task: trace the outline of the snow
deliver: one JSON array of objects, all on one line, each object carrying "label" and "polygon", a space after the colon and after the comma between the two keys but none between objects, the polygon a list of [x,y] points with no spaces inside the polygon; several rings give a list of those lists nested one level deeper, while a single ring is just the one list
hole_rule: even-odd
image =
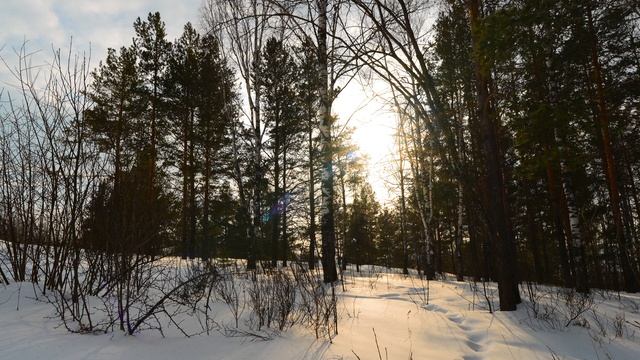
[{"label": "snow", "polygon": [[[293,359],[462,359],[469,360],[492,359],[640,359],[640,341],[631,324],[639,320],[640,295],[594,292],[593,305],[571,325],[565,326],[568,310],[561,300],[562,289],[540,286],[537,290],[541,307],[537,319],[533,316],[531,302],[523,290],[523,304],[514,312],[488,312],[482,290],[474,292],[470,283],[457,282],[450,278],[427,282],[415,276],[408,277],[392,272],[374,272],[368,267],[361,274],[350,272],[345,278],[345,292],[339,287],[339,334],[330,342],[326,339],[316,340],[310,330],[298,326],[267,341],[244,337],[227,337],[217,332],[188,338],[168,330],[165,338],[155,331],[145,331],[133,337],[118,333],[94,335],[70,334],[55,317],[52,307],[32,284],[22,283],[0,286],[0,360],[61,359]],[[223,303],[213,309],[221,319],[228,315]],[[489,298],[495,297],[495,284],[487,284]],[[615,335],[616,323],[622,328],[622,334]],[[604,325],[598,327],[595,318]]]}]

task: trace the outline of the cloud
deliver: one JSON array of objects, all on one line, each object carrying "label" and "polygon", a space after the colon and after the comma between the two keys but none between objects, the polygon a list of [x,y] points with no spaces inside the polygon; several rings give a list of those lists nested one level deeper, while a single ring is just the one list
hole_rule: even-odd
[{"label": "cloud", "polygon": [[202,0],[111,0],[107,1],[83,0],[4,0],[0,16],[0,24],[3,24],[0,34],[0,45],[7,49],[20,46],[26,38],[32,45],[47,50],[52,44],[56,47],[65,46],[73,36],[75,46],[88,47],[91,42],[94,52],[104,53],[108,47],[118,47],[129,44],[134,33],[132,24],[137,17],[145,17],[150,12],[160,11],[167,26],[168,37],[172,39],[179,36],[185,23],[189,21],[198,24],[199,12]]},{"label": "cloud", "polygon": [[[15,66],[16,58],[13,52],[21,47],[24,41],[28,40],[28,51],[40,51],[32,60],[37,64],[44,64],[50,57],[52,48],[68,48],[70,40],[73,37],[73,50],[79,53],[91,51],[93,65],[105,56],[108,47],[118,48],[130,44],[134,34],[133,23],[137,17],[145,18],[149,12],[160,11],[167,26],[168,39],[172,40],[179,36],[185,23],[189,21],[199,24],[199,10],[203,0],[2,0],[2,11],[0,11],[0,55],[11,67]],[[0,86],[11,82],[7,69],[0,63]]]},{"label": "cloud", "polygon": [[131,12],[141,9],[146,3],[152,3],[152,1],[144,0],[111,0],[107,1],[75,0],[68,0],[60,1],[56,1],[58,7],[69,13],[75,13],[87,15],[91,14],[98,15],[114,15]]},{"label": "cloud", "polygon": [[201,0],[188,0],[184,1],[166,0],[119,0],[105,1],[71,0],[69,1],[57,1],[54,8],[59,17],[66,35],[74,37],[76,44],[86,44],[91,43],[95,54],[104,54],[108,47],[118,47],[130,44],[134,33],[132,24],[138,16],[144,18],[150,12],[159,11],[162,15],[167,27],[168,36],[170,40],[178,36],[187,21],[197,22]]},{"label": "cloud", "polygon": [[50,40],[59,41],[64,38],[64,32],[59,21],[58,17],[53,9],[53,2],[50,0],[4,0],[0,14],[0,24],[3,24],[0,33],[0,44],[5,45],[11,45],[17,41],[21,41],[26,38],[38,41],[43,40]]}]

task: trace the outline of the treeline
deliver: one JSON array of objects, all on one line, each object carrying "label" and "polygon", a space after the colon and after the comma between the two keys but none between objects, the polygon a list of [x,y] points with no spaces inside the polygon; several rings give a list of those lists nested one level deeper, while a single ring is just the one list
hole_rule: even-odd
[{"label": "treeline", "polygon": [[[639,254],[637,193],[636,189],[638,158],[637,150],[639,83],[638,42],[638,7],[624,1],[581,1],[556,3],[541,1],[514,1],[499,3],[471,1],[464,4],[451,4],[441,11],[435,27],[433,60],[438,64],[434,76],[450,117],[458,150],[449,154],[456,157],[459,175],[451,167],[441,166],[437,172],[441,184],[462,198],[455,211],[451,205],[456,203],[442,199],[440,217],[448,220],[450,229],[455,229],[455,213],[462,213],[466,220],[465,237],[469,237],[468,268],[476,274],[498,278],[501,264],[488,260],[506,250],[503,257],[518,279],[560,284],[584,292],[593,287],[638,292]],[[493,241],[503,242],[508,249],[491,248]],[[493,210],[483,219],[483,209]]]},{"label": "treeline", "polygon": [[[137,19],[134,25],[135,37],[130,45],[108,50],[107,57],[90,73],[83,59],[69,70],[58,54],[45,89],[41,91],[27,66],[28,54],[21,57],[16,79],[25,89],[26,104],[21,105],[8,94],[9,104],[17,106],[3,113],[3,147],[2,238],[13,244],[50,244],[50,227],[58,225],[58,211],[67,212],[65,198],[81,192],[82,201],[75,205],[74,246],[92,250],[208,258],[229,257],[287,262],[295,249],[305,262],[309,250],[300,248],[301,235],[307,232],[308,177],[313,179],[318,166],[309,163],[317,152],[317,79],[313,53],[305,45],[294,47],[273,36],[268,37],[255,62],[251,85],[264,94],[258,101],[262,114],[258,127],[247,125],[237,77],[216,35],[202,35],[190,24],[185,25],[183,34],[174,41],[168,41],[160,13],[150,13],[146,20]],[[75,182],[73,189],[58,189],[58,184]],[[258,200],[257,220],[250,208]],[[60,172],[64,167],[74,168],[68,175]],[[67,88],[65,83],[73,81],[76,88]],[[67,99],[79,99],[80,107]],[[259,192],[261,198],[254,200],[251,195]],[[257,138],[260,142],[258,150],[253,142]],[[27,260],[17,266],[25,268]]]},{"label": "treeline", "polygon": [[[70,254],[45,246],[28,253],[24,244],[64,245],[105,253],[245,258],[249,269],[297,260],[314,267],[321,260],[325,282],[334,282],[346,264],[377,264],[416,269],[429,279],[443,272],[498,282],[501,310],[513,310],[520,301],[518,285],[522,280],[558,284],[585,292],[594,287],[638,292],[640,264],[638,173],[639,30],[640,8],[628,0],[554,2],[531,0],[446,2],[366,0],[260,1],[210,0],[202,7],[202,32],[187,24],[181,37],[169,42],[159,13],[134,23],[134,43],[109,53],[92,73],[82,58],[63,60],[58,52],[46,79],[34,77],[25,51],[14,74],[21,87],[19,98],[7,95],[2,114],[2,152],[0,206],[0,238],[7,241],[13,278],[25,279],[27,263],[58,258],[63,264]],[[398,197],[392,206],[381,207],[363,176],[366,166],[349,139],[349,131],[332,115],[332,104],[344,87],[360,75],[386,83],[391,93],[385,98],[397,116],[397,156],[391,182]]]},{"label": "treeline", "polygon": [[638,36],[640,12],[637,4],[626,1],[466,1],[441,4],[431,35],[424,29],[432,11],[427,2],[416,2],[353,1],[368,18],[365,27],[379,41],[359,44],[358,53],[369,68],[389,83],[395,96],[390,100],[398,112],[400,157],[396,182],[401,194],[396,210],[396,224],[401,224],[398,239],[419,239],[403,242],[408,254],[418,253],[416,265],[432,278],[436,272],[448,271],[481,279],[494,279],[499,282],[501,309],[513,309],[520,300],[517,285],[521,280],[558,284],[584,292],[594,287],[638,292],[640,245],[638,235],[638,114],[639,88]]},{"label": "treeline", "polygon": [[[106,62],[95,72],[90,95],[94,105],[86,115],[90,133],[100,143],[102,152],[111,160],[109,180],[102,182],[106,196],[93,198],[89,222],[89,241],[104,245],[111,239],[122,239],[138,231],[148,234],[149,245],[186,257],[226,257],[286,260],[290,252],[289,245],[300,225],[295,222],[300,215],[304,192],[299,189],[302,163],[306,162],[309,120],[304,111],[310,73],[301,71],[307,56],[302,49],[293,49],[274,37],[267,39],[264,49],[259,55],[255,86],[266,95],[259,101],[264,114],[257,135],[243,123],[237,80],[216,37],[212,35],[201,36],[190,24],[186,24],[183,35],[173,42],[165,40],[163,23],[158,13],[149,15],[147,22],[137,21],[134,25],[137,36],[132,45],[119,51],[110,50]],[[247,230],[250,224],[246,187],[260,189],[264,193],[260,206],[259,231],[270,237],[253,248]],[[145,175],[158,191],[145,201],[130,197],[131,193],[144,194],[136,189]],[[140,216],[157,215],[166,229],[139,229],[139,223],[155,223]],[[137,219],[129,227],[111,224],[109,214],[126,219]],[[259,154],[255,154],[248,144],[255,135],[263,141]],[[127,202],[143,205],[139,213],[126,214]],[[124,243],[141,246],[147,241],[135,235]],[[109,234],[107,229],[118,229],[119,234]],[[249,179],[253,172],[261,174],[259,178]],[[153,209],[160,212],[155,215],[144,209]],[[134,182],[126,182],[127,176],[136,178]],[[169,235],[162,241],[162,232]]]}]

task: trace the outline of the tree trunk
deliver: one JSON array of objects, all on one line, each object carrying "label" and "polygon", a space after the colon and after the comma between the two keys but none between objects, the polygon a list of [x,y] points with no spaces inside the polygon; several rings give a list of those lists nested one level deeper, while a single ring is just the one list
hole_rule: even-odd
[{"label": "tree trunk", "polygon": [[543,266],[540,254],[540,244],[539,246],[540,239],[538,235],[539,231],[537,224],[536,213],[532,205],[536,200],[534,193],[531,191],[527,194],[528,196],[525,213],[527,224],[527,236],[530,246],[533,259],[535,281],[539,283],[544,283],[544,274],[545,270]]},{"label": "tree trunk", "polygon": [[254,228],[251,224],[250,208],[245,193],[244,183],[240,167],[240,161],[239,156],[236,124],[235,123],[231,132],[232,140],[233,170],[237,185],[240,203],[240,226],[245,229],[245,243],[247,250],[247,268],[250,268],[250,262],[252,257],[251,248],[252,239],[255,237]]},{"label": "tree trunk", "polygon": [[579,217],[571,178],[564,160],[561,156],[560,161],[560,170],[566,206],[566,210],[569,220],[571,239],[570,243],[572,249],[571,254],[574,260],[574,268],[576,291],[583,293],[588,293],[587,270],[584,260],[584,251],[580,229]]},{"label": "tree trunk", "polygon": [[[400,217],[400,238],[402,246],[402,264],[403,274],[407,275],[409,274],[408,267],[408,250],[407,245],[406,222],[406,207],[405,186],[404,163],[404,153],[401,145],[402,140],[398,138],[399,171],[400,179],[400,200],[401,210]],[[404,126],[403,114],[398,114],[401,118],[399,126],[401,129],[399,136],[403,136],[404,131],[402,130]]]},{"label": "tree trunk", "polygon": [[282,246],[282,251],[283,267],[287,266],[288,257],[289,253],[289,247],[287,222],[288,220],[287,216],[287,212],[289,201],[289,196],[287,192],[287,144],[283,148],[283,155],[282,178],[282,216],[281,220],[282,236],[281,240]]},{"label": "tree trunk", "polygon": [[[638,196],[638,192],[635,183],[633,168],[629,158],[629,153],[626,145],[624,145],[622,150],[623,154],[625,169],[628,180],[627,180],[630,193],[630,200],[628,196],[623,196],[628,203],[628,208],[629,226],[634,233],[634,240],[636,259],[640,251],[640,246],[637,231],[634,226],[635,222],[640,216],[640,202]],[[633,210],[631,207],[631,198],[634,204]],[[635,209],[635,217],[633,213]]]},{"label": "tree trunk", "polygon": [[[210,192],[211,170],[212,166],[211,161],[211,152],[209,142],[208,140],[204,147],[204,158],[203,181],[203,197],[202,220],[202,259],[208,260],[212,255],[215,259],[215,242],[213,242],[213,247],[209,246],[211,241],[209,223],[210,213]],[[209,134],[210,129],[207,127],[206,133]]]},{"label": "tree trunk", "polygon": [[[582,244],[576,249],[573,237],[577,237],[576,241],[580,244],[580,233],[579,226],[573,229],[573,223],[579,224],[577,211],[575,204],[571,181],[563,159],[562,142],[558,135],[557,127],[553,126],[553,137],[545,144],[546,160],[546,172],[555,229],[554,233],[557,240],[564,286],[568,288],[576,286],[577,282],[581,283],[578,287],[584,290],[584,276],[580,273],[576,273],[576,255],[582,262]],[[545,67],[549,61],[543,54],[538,54],[534,59],[534,77],[537,81],[536,93],[538,101],[546,104],[551,108],[557,105],[554,99],[554,93],[550,89],[549,78]],[[583,272],[587,269],[578,267],[578,272]],[[559,178],[556,174],[556,168],[559,168]],[[578,282],[577,276],[581,277]]]},{"label": "tree trunk", "polygon": [[[435,279],[435,268],[433,263],[434,253],[434,238],[431,232],[434,229],[433,224],[434,213],[433,192],[433,180],[434,172],[433,155],[431,154],[429,158],[429,163],[428,184],[427,189],[428,195],[429,211],[427,219],[427,224],[425,228],[425,274],[427,279],[431,280]],[[426,148],[424,145],[422,148]]]},{"label": "tree trunk", "polygon": [[[262,218],[262,190],[261,185],[263,181],[262,156],[261,110],[260,106],[261,96],[261,91],[260,86],[254,86],[253,126],[254,156],[253,155],[254,167],[253,212],[252,236],[249,246],[249,258],[246,266],[250,270],[256,269],[258,247],[261,242],[262,234],[261,226]],[[259,59],[259,46],[256,47],[254,58],[256,60],[254,66],[257,66],[257,59]]]},{"label": "tree trunk", "polygon": [[194,258],[195,254],[196,228],[197,226],[196,216],[195,171],[195,141],[194,137],[195,115],[195,110],[193,107],[190,111],[189,132],[188,130],[189,142],[188,156],[189,158],[189,230],[189,243],[188,254],[189,258]]},{"label": "tree trunk", "polygon": [[[308,135],[309,169],[309,238],[309,243],[308,264],[310,269],[314,269],[316,264],[316,260],[315,256],[317,247],[316,238],[316,221],[315,188],[315,151],[313,139],[313,122],[311,117],[309,118]],[[310,104],[307,108],[311,108]]]},{"label": "tree trunk", "polygon": [[188,120],[186,115],[183,121],[182,157],[181,172],[182,170],[182,201],[181,208],[182,212],[181,217],[181,221],[182,253],[182,257],[185,258],[189,256],[189,250],[188,217],[189,212],[188,205],[189,176],[188,175],[188,147],[187,124]]},{"label": "tree trunk", "polygon": [[279,119],[275,119],[275,123],[274,132],[275,133],[274,140],[274,201],[271,207],[270,212],[272,229],[271,250],[271,265],[276,268],[277,265],[280,230],[280,210],[281,212],[280,203],[281,199],[280,176],[280,138]]},{"label": "tree trunk", "polygon": [[[414,144],[414,158],[411,162],[412,175],[416,183],[413,187],[415,196],[417,200],[418,209],[422,226],[423,240],[421,245],[422,249],[416,248],[418,255],[420,265],[423,269],[425,276],[430,280],[434,279],[433,256],[432,241],[430,232],[432,208],[431,189],[431,166],[429,166],[429,174],[424,175],[427,171],[424,156],[424,151],[426,147],[422,140],[422,131],[420,127],[420,122],[415,118],[410,127]],[[428,202],[429,210],[425,207]],[[428,175],[427,179],[423,178]]]},{"label": "tree trunk", "polygon": [[611,206],[616,233],[616,238],[624,282],[624,290],[631,292],[638,292],[639,286],[629,255],[628,242],[624,227],[621,211],[621,204],[612,143],[610,132],[609,116],[607,106],[602,74],[602,70],[599,58],[599,48],[597,34],[594,28],[592,13],[589,5],[586,11],[587,15],[587,23],[592,40],[591,45],[591,50],[592,80],[595,84],[596,88],[595,100],[597,105],[597,115],[596,119],[598,128],[600,130],[604,160],[603,166],[608,185],[610,205]]},{"label": "tree trunk", "polygon": [[342,233],[342,248],[341,255],[342,253],[341,266],[342,270],[347,270],[346,242],[347,244],[347,222],[348,216],[346,200],[346,192],[345,183],[344,179],[346,170],[346,163],[342,169],[341,168],[340,175],[341,201],[342,203],[342,216],[343,218],[341,231]]},{"label": "tree trunk", "polygon": [[[574,281],[569,261],[569,253],[565,236],[567,233],[563,230],[564,228],[562,219],[560,190],[558,183],[558,179],[550,159],[546,160],[546,172],[548,188],[551,204],[554,227],[554,233],[558,245],[558,249],[562,278],[564,287],[571,288],[574,286]],[[548,156],[552,156],[548,147],[547,152]]]},{"label": "tree trunk", "polygon": [[458,195],[457,214],[457,218],[455,238],[455,254],[454,258],[455,262],[456,274],[457,281],[464,281],[463,257],[462,256],[463,229],[463,195],[462,184],[458,180]]},{"label": "tree trunk", "polygon": [[497,138],[497,131],[495,115],[490,102],[486,61],[481,54],[481,46],[479,42],[480,30],[480,5],[479,0],[471,0],[467,1],[471,28],[473,49],[475,54],[474,67],[477,88],[479,121],[481,126],[487,180],[486,184],[488,193],[487,216],[489,232],[493,247],[499,255],[498,285],[499,289],[500,308],[503,312],[516,310],[517,300],[517,285],[514,241],[508,228],[505,209],[506,200],[502,169]]},{"label": "tree trunk", "polygon": [[153,188],[156,180],[156,164],[158,155],[157,154],[157,123],[158,93],[159,71],[158,58],[159,56],[156,52],[155,57],[154,70],[152,85],[151,115],[150,132],[150,170],[150,188]]},{"label": "tree trunk", "polygon": [[321,79],[319,89],[320,106],[319,113],[321,144],[322,169],[321,184],[322,200],[321,213],[322,257],[324,283],[334,282],[338,279],[335,256],[335,240],[333,170],[332,122],[331,110],[332,98],[328,84],[328,66],[329,68],[327,49],[327,0],[318,0],[318,72]]},{"label": "tree trunk", "polygon": [[[464,203],[464,190],[462,177],[457,179],[457,198],[458,202],[456,211],[457,213],[457,218],[455,236],[454,262],[456,273],[456,277],[457,281],[464,281],[464,266],[462,252],[463,237]],[[465,149],[464,136],[464,131],[460,114],[456,111],[459,125],[457,131],[458,150],[457,153],[458,161],[461,167],[464,165],[464,153]],[[460,109],[459,105],[455,108]]]}]

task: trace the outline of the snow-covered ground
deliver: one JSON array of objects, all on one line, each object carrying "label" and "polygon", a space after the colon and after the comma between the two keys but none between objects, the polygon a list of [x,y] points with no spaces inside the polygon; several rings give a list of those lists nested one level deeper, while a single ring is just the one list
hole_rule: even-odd
[{"label": "snow-covered ground", "polygon": [[[217,332],[188,338],[168,331],[165,338],[155,331],[146,331],[132,337],[118,333],[95,335],[69,334],[54,316],[52,306],[41,299],[29,283],[0,286],[0,360],[61,359],[275,359],[479,359],[640,359],[640,329],[634,326],[640,319],[640,295],[595,292],[587,308],[577,305],[567,307],[567,298],[560,289],[539,287],[534,293],[538,305],[536,317],[527,291],[523,291],[524,302],[516,312],[488,312],[482,285],[474,292],[471,285],[450,279],[426,283],[414,276],[406,277],[396,273],[376,273],[369,270],[363,273],[346,275],[345,291],[339,290],[339,333],[330,343],[327,339],[316,340],[311,331],[298,326],[267,341],[244,337],[227,337]],[[221,304],[212,310],[224,318],[225,306]],[[495,297],[495,287],[488,284],[487,295]],[[566,326],[577,310],[585,310]]]}]

